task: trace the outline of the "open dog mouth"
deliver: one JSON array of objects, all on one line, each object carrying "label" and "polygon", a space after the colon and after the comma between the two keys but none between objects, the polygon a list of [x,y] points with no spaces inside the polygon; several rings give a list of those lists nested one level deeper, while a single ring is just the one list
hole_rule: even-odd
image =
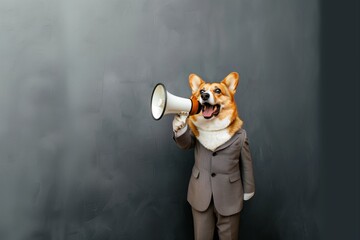
[{"label": "open dog mouth", "polygon": [[212,105],[208,103],[204,103],[202,106],[202,114],[205,119],[209,119],[213,117],[218,115],[220,111],[220,104]]}]

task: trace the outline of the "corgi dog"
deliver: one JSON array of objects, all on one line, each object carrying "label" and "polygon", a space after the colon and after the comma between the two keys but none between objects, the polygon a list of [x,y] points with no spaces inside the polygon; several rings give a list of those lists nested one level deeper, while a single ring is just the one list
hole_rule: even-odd
[{"label": "corgi dog", "polygon": [[195,74],[190,74],[189,79],[189,83],[192,93],[192,97],[198,100],[201,105],[201,109],[198,114],[192,115],[188,118],[188,124],[194,135],[204,147],[212,151],[226,142],[242,127],[243,121],[239,118],[236,103],[234,97],[239,80],[239,74],[235,72],[232,72],[219,83],[207,83]]}]

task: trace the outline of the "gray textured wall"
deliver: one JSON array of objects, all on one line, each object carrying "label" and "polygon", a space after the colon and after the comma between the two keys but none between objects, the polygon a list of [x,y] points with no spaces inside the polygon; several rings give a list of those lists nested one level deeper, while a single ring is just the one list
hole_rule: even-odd
[{"label": "gray textured wall", "polygon": [[152,89],[157,82],[163,82],[171,93],[186,97],[190,94],[187,78],[192,71],[208,81],[219,81],[231,71],[239,71],[241,78],[236,99],[250,139],[254,162],[257,191],[254,199],[247,203],[242,214],[241,236],[247,239],[315,239],[317,235],[317,218],[313,211],[317,196],[318,164],[318,100],[319,80],[318,26],[319,10],[318,1],[306,0],[277,0],[209,1],[173,0],[169,1],[129,0],[30,0],[0,0],[0,239],[18,240],[109,239],[192,239],[192,221],[190,207],[186,201],[187,184],[193,162],[191,151],[180,151],[171,140],[171,117],[167,116],[159,122],[153,120],[148,109]]}]

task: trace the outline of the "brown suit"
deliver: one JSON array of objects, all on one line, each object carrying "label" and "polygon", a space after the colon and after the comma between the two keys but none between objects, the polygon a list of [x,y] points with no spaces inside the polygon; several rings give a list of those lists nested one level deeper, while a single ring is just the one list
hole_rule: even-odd
[{"label": "brown suit", "polygon": [[193,167],[188,189],[188,194],[187,199],[191,206],[198,212],[205,212],[213,203],[217,213],[223,216],[230,216],[239,213],[243,206],[243,193],[251,193],[255,191],[252,162],[249,146],[246,136],[246,131],[242,129],[235,133],[230,140],[220,146],[213,152],[207,149],[197,140],[189,129],[185,133],[178,137],[174,138],[178,146],[183,149],[195,148],[195,163]]}]

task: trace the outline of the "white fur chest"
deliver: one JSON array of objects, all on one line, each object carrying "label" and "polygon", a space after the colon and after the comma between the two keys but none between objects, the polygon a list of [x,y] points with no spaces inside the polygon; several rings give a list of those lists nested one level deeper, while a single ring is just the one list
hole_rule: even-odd
[{"label": "white fur chest", "polygon": [[196,126],[199,133],[200,134],[196,137],[202,145],[206,148],[212,151],[216,150],[215,149],[223,144],[231,138],[231,136],[228,131],[227,126],[229,126],[230,122],[230,118],[228,117],[222,120],[217,119],[217,118],[209,120],[207,120],[201,117],[200,116],[197,120],[193,122],[195,126]]},{"label": "white fur chest", "polygon": [[223,144],[228,141],[231,137],[231,135],[229,134],[227,129],[220,130],[214,131],[208,131],[200,130],[199,128],[199,135],[197,138],[202,145],[206,148],[212,151],[216,150],[215,149]]}]

